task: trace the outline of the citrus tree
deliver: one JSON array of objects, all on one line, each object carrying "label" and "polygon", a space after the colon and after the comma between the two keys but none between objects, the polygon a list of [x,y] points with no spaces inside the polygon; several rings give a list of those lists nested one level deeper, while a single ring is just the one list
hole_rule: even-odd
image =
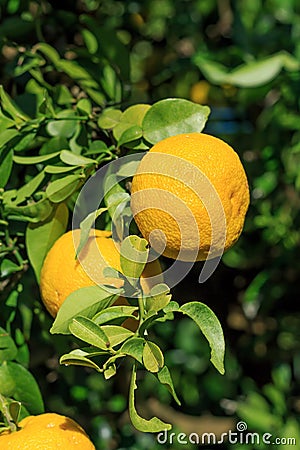
[{"label": "citrus tree", "polygon": [[[14,401],[20,402],[22,413],[43,411],[42,401],[36,383],[24,366],[28,360],[28,349],[18,330],[14,330],[15,315],[18,307],[18,288],[16,284],[29,265],[33,268],[45,305],[55,319],[49,332],[70,335],[85,344],[61,356],[60,363],[66,365],[81,365],[94,369],[108,379],[115,375],[120,361],[127,357],[133,360],[129,397],[129,412],[133,425],[140,431],[158,432],[172,427],[155,417],[147,421],[137,413],[135,402],[137,371],[142,368],[155,376],[170,392],[176,402],[180,404],[163,353],[149,328],[173,319],[175,314],[185,315],[194,320],[211,346],[211,361],[220,373],[224,373],[223,363],[225,346],[221,325],[212,310],[203,303],[182,299],[183,306],[171,300],[170,288],[164,281],[161,267],[150,275],[149,266],[151,235],[167,219],[158,212],[158,207],[185,228],[184,234],[175,230],[175,225],[165,229],[167,250],[160,252],[161,240],[152,243],[153,250],[176,259],[182,249],[184,254],[181,259],[191,262],[221,257],[223,250],[233,245],[240,235],[249,200],[247,181],[236,153],[223,141],[201,134],[209,114],[209,108],[180,98],[165,99],[153,104],[134,104],[124,108],[129,86],[129,52],[111,29],[98,27],[92,17],[82,14],[80,30],[82,45],[63,54],[45,42],[36,43],[33,47],[17,50],[13,72],[17,82],[22,79],[23,91],[12,99],[2,85],[0,93],[1,111],[1,271],[7,283],[4,287],[8,294],[3,305],[4,316],[2,340],[2,410],[5,428],[16,422],[19,411]],[[157,220],[146,231],[148,199],[134,201],[138,192],[156,188],[158,197],[164,192],[177,196],[196,218],[196,233],[191,221],[168,210],[168,201],[157,197],[149,212]],[[87,246],[94,237],[96,222],[100,229],[112,230],[113,238],[102,236],[104,250],[110,241],[119,246],[113,263],[110,249],[103,268]],[[159,179],[163,163],[162,152],[172,158],[173,172],[162,172],[162,184]],[[141,170],[147,173],[155,168],[153,181],[141,173],[135,174],[141,160],[145,166]],[[183,180],[175,171],[179,159],[186,166]],[[133,221],[131,210],[136,211],[140,231],[147,239],[139,236],[139,231]],[[80,231],[75,245],[72,234],[65,234],[70,227]],[[153,167],[146,162],[148,149],[156,158]],[[190,176],[201,180],[185,192]],[[211,201],[204,192],[209,186],[216,198]],[[231,220],[230,232],[226,237],[226,221]],[[183,188],[176,186],[174,179],[177,175]],[[133,321],[132,327],[126,327],[125,319]],[[16,378],[20,378],[21,385],[11,385]],[[212,216],[218,202],[218,218]],[[18,349],[12,337],[19,337]],[[221,184],[233,185],[228,191]],[[91,273],[101,274],[95,281]],[[100,240],[95,250],[101,250]],[[25,391],[23,383],[30,384]],[[80,257],[86,251],[87,258]],[[133,175],[132,191],[130,181]]]}]

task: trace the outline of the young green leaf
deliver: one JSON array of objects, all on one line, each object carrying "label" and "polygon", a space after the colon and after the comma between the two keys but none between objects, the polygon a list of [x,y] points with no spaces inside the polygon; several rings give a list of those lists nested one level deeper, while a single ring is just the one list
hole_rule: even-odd
[{"label": "young green leaf", "polygon": [[125,129],[121,135],[118,141],[118,146],[122,146],[126,144],[130,143],[139,139],[143,136],[143,132],[141,127],[137,125],[134,125],[130,127]]},{"label": "young green leaf", "polygon": [[14,219],[26,221],[33,223],[37,223],[46,220],[52,213],[54,207],[52,202],[51,202],[46,198],[45,193],[42,193],[41,196],[42,197],[40,201],[29,203],[24,206],[16,206],[12,203],[5,203],[5,212],[10,219]]},{"label": "young green leaf", "polygon": [[117,370],[116,367],[116,366],[114,363],[110,365],[109,366],[108,368],[104,370],[104,375],[105,379],[109,379],[115,375]]},{"label": "young green leaf", "polygon": [[0,85],[0,95],[1,105],[4,111],[9,114],[14,121],[18,124],[20,124],[25,121],[29,120],[29,117],[22,111],[18,108],[5,91],[2,85]]},{"label": "young green leaf", "polygon": [[128,339],[134,335],[132,331],[125,328],[121,326],[111,325],[105,325],[101,326],[101,331],[102,329],[107,337],[108,337],[110,344],[111,347],[118,345]]},{"label": "young green leaf", "polygon": [[136,368],[134,364],[132,373],[129,394],[129,412],[130,418],[134,427],[139,431],[144,432],[157,433],[161,431],[169,430],[172,428],[171,424],[165,423],[156,417],[154,417],[149,420],[143,419],[137,412],[135,406],[135,390],[137,389],[136,380]]},{"label": "young green leaf", "polygon": [[193,319],[200,329],[208,341],[211,348],[211,362],[221,374],[224,374],[224,361],[225,345],[223,333],[222,328],[219,321],[216,316],[210,308],[206,305],[200,302],[190,302],[180,307],[179,311]]},{"label": "young green leaf", "polygon": [[80,315],[86,317],[91,318],[98,312],[113,304],[116,299],[122,294],[123,290],[112,288],[110,289],[99,286],[88,286],[75,291],[68,296],[63,303],[60,308],[50,331],[53,334],[57,333],[66,334],[70,334],[69,325],[75,317]]},{"label": "young green leaf", "polygon": [[90,319],[86,317],[80,316],[76,316],[78,317],[73,318],[69,325],[69,329],[72,334],[79,339],[95,347],[99,348],[103,350],[110,348],[110,342],[108,337],[103,329],[96,324]]},{"label": "young green leaf", "polygon": [[148,258],[148,243],[146,240],[135,235],[131,235],[126,237],[123,241],[121,245],[120,252],[121,253],[120,262],[123,274],[127,277],[129,282],[134,286],[137,284],[138,280],[141,275],[143,271]]},{"label": "young green leaf", "polygon": [[210,112],[210,107],[199,105],[187,100],[178,98],[168,98],[160,101],[151,106],[151,107],[145,116],[142,125],[144,138],[151,143],[154,144],[168,137],[183,133],[202,132]]},{"label": "young green leaf", "polygon": [[143,355],[143,363],[146,369],[151,372],[154,373],[158,372],[164,365],[164,357],[162,352],[160,348],[154,343],[150,341],[146,341],[144,346]]},{"label": "young green leaf", "polygon": [[150,295],[145,298],[145,304],[146,310],[148,314],[152,314],[161,310],[165,308],[169,303],[171,299],[170,289],[169,288],[166,284],[162,283],[153,287],[150,292]]}]

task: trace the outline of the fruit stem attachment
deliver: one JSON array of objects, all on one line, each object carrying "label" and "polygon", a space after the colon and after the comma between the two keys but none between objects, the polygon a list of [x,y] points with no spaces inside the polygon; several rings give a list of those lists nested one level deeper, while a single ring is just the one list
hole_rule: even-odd
[{"label": "fruit stem attachment", "polygon": [[0,394],[0,410],[4,418],[4,420],[9,428],[11,432],[13,432],[17,431],[17,426],[14,422],[9,410],[9,406],[7,400],[4,396]]}]

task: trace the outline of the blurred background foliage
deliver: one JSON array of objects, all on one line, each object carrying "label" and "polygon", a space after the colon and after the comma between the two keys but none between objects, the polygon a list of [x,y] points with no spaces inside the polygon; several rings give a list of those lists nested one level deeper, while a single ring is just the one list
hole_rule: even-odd
[{"label": "blurred background foliage", "polygon": [[[1,83],[12,97],[23,96],[28,79],[25,74],[15,75],[23,53],[38,42],[47,42],[67,59],[79,58],[82,65],[95,70],[92,52],[94,39],[93,30],[86,31],[85,38],[90,54],[83,51],[83,17],[93,18],[100,30],[107,30],[106,46],[111,36],[116,36],[128,48],[131,68],[127,79],[122,79],[122,108],[138,102],[150,103],[168,97],[182,97],[211,107],[211,116],[204,131],[223,138],[237,150],[246,169],[251,191],[251,203],[243,234],[236,246],[226,254],[213,276],[203,286],[197,282],[202,263],[197,263],[188,277],[173,290],[174,301],[201,300],[215,311],[224,328],[227,347],[225,376],[220,375],[208,364],[208,346],[195,325],[187,320],[180,320],[175,327],[167,322],[155,328],[183,404],[180,413],[166,391],[157,386],[150,375],[141,388],[145,411],[175,423],[175,429],[186,432],[222,432],[226,427],[234,430],[236,421],[244,419],[251,431],[268,432],[280,437],[296,437],[299,443],[300,393],[300,318],[298,300],[300,273],[299,249],[300,239],[299,193],[300,187],[300,117],[299,113],[300,75],[300,3],[296,0],[164,0],[122,1],[106,0],[50,1],[0,0]],[[134,432],[125,412],[128,383],[126,367],[115,379],[103,381],[101,376],[88,370],[58,366],[58,357],[69,345],[65,338],[49,335],[50,319],[40,304],[38,288],[32,269],[18,272],[10,263],[1,266],[1,289],[6,307],[0,324],[10,322],[19,350],[17,361],[29,366],[41,389],[46,409],[73,416],[84,425],[98,449],[121,449],[142,450],[160,448],[153,436]],[[223,448],[243,450],[250,446],[223,444]],[[49,72],[51,83],[64,84],[64,76],[53,81]],[[164,447],[178,449],[183,447],[175,442]],[[168,407],[160,405],[159,400],[169,403]],[[12,287],[7,295],[7,279]],[[252,448],[268,448],[263,443]],[[13,182],[18,186],[18,172]],[[110,104],[118,102],[116,95]],[[156,400],[151,396],[156,389]]]}]

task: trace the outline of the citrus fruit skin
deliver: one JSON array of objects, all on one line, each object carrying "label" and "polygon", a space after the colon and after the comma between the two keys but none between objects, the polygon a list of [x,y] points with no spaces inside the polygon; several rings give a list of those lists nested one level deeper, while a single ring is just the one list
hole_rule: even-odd
[{"label": "citrus fruit skin", "polygon": [[0,434],[0,448],[4,450],[54,450],[58,449],[71,450],[97,450],[81,426],[71,419],[67,417],[53,413],[46,413],[35,416],[28,416],[19,423],[20,430],[12,433],[7,432]]},{"label": "citrus fruit skin", "polygon": [[186,261],[206,260],[220,255],[234,244],[240,236],[249,204],[249,189],[246,175],[238,155],[228,144],[218,138],[202,133],[189,133],[169,137],[155,144],[147,154],[142,158],[132,182],[131,191],[131,208],[138,227],[144,238],[148,240],[155,250],[170,258]]},{"label": "citrus fruit skin", "polygon": [[[80,253],[79,258],[76,260],[76,250],[79,244],[80,238],[80,230],[76,229],[68,232],[61,236],[54,244],[48,253],[42,267],[40,279],[40,289],[42,300],[50,314],[55,317],[60,307],[68,295],[80,288],[102,284],[109,284],[120,288],[123,284],[122,279],[104,277],[103,272],[104,268],[109,266],[121,272],[120,259],[119,251],[114,242],[109,231],[92,229],[86,244]],[[162,282],[161,268],[159,262],[156,260],[147,264],[142,275],[141,285],[144,291],[148,294],[154,282]],[[157,275],[155,278],[147,280],[147,277],[153,277]]]}]

